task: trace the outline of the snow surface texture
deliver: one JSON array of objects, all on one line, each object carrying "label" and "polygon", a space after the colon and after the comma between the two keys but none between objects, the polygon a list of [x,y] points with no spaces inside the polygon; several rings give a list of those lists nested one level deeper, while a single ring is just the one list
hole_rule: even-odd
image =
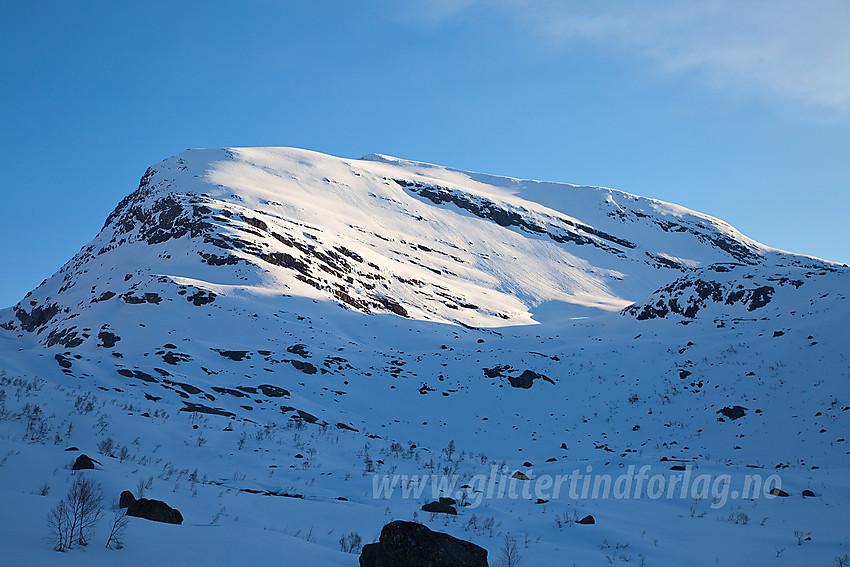
[{"label": "snow surface texture", "polygon": [[[377,155],[353,161],[286,147],[189,151],[149,168],[136,191],[122,201],[90,244],[16,306],[0,311],[0,489],[8,506],[0,533],[0,545],[13,564],[247,564],[287,561],[313,565],[357,565],[357,555],[341,551],[340,538],[357,532],[367,544],[393,519],[414,520],[487,548],[494,566],[505,534],[518,538],[525,564],[761,564],[778,561],[830,564],[850,551],[848,465],[850,268],[776,250],[750,240],[722,221],[677,206],[609,189],[495,177]],[[46,513],[68,490],[71,463],[81,451],[103,463],[86,474],[102,484],[108,502],[152,478],[145,494],[179,509],[186,520],[180,527],[131,518],[123,550],[105,550],[102,543],[60,554],[47,542]],[[616,476],[646,465],[671,483],[673,465],[728,481],[678,498],[603,498],[537,495],[487,497],[473,479],[497,469],[497,486],[519,470],[531,478],[518,488],[574,470]],[[452,490],[375,498],[373,482],[394,474],[459,476]],[[788,497],[733,498],[747,474],[778,475]],[[458,500],[457,515],[431,514],[419,509],[442,494]],[[594,525],[574,523],[589,513]]]}]

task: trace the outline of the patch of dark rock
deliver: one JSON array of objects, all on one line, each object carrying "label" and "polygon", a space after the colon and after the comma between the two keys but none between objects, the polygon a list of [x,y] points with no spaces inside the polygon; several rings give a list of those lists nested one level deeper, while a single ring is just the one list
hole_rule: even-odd
[{"label": "patch of dark rock", "polygon": [[399,303],[393,299],[385,296],[369,295],[370,298],[375,301],[378,305],[391,312],[403,317],[408,317],[408,311]]},{"label": "patch of dark rock", "polygon": [[315,416],[305,411],[296,409],[297,414],[299,418],[312,424],[318,422],[318,417]]},{"label": "patch of dark rock", "polygon": [[221,394],[225,394],[237,397],[247,397],[247,394],[238,390],[228,388],[224,387],[217,387],[213,386],[211,389]]},{"label": "patch of dark rock", "polygon": [[595,518],[591,515],[587,515],[576,522],[576,523],[584,525],[588,525],[595,524]]},{"label": "patch of dark rock", "polygon": [[212,408],[208,406],[184,401],[182,402],[185,406],[178,411],[201,413],[229,417],[236,415],[232,412],[227,411],[220,408]]},{"label": "patch of dark rock", "polygon": [[248,351],[234,350],[218,350],[219,354],[224,357],[228,358],[234,361],[241,361],[247,358],[250,358]]},{"label": "patch of dark rock", "polygon": [[126,514],[128,516],[138,517],[159,522],[173,524],[182,524],[183,520],[182,514],[176,509],[172,508],[162,501],[141,498],[133,501],[128,507]]},{"label": "patch of dark rock", "polygon": [[789,495],[788,493],[781,489],[777,487],[773,487],[769,492],[770,495],[781,497],[788,497]]},{"label": "patch of dark rock", "polygon": [[554,384],[554,383],[551,379],[544,375],[527,369],[518,377],[508,377],[509,382],[512,387],[527,389],[531,388],[534,380],[542,379]]},{"label": "patch of dark rock", "polygon": [[290,397],[290,392],[283,388],[278,387],[273,385],[264,384],[257,387],[262,391],[265,396],[270,397]]},{"label": "patch of dark rock", "polygon": [[800,494],[804,497],[816,497],[816,494],[812,491],[808,489],[806,489]]},{"label": "patch of dark rock", "polygon": [[338,429],[342,429],[354,432],[358,432],[358,430],[344,423],[340,422],[339,422],[335,424]]},{"label": "patch of dark rock", "polygon": [[441,500],[435,501],[425,504],[421,508],[422,511],[433,513],[443,513],[451,515],[457,515],[457,511],[452,505],[445,501]]},{"label": "patch of dark rock", "polygon": [[65,356],[61,354],[57,354],[53,356],[61,368],[70,368],[72,365],[72,361]]},{"label": "patch of dark rock", "polygon": [[121,338],[115,334],[108,331],[103,330],[99,332],[98,337],[101,342],[98,346],[106,348],[113,348],[117,342],[121,340]]},{"label": "patch of dark rock", "polygon": [[185,354],[169,351],[162,355],[163,361],[170,365],[174,365],[191,360],[191,357]]},{"label": "patch of dark rock", "polygon": [[95,303],[105,301],[110,299],[116,295],[117,294],[111,291],[107,291],[102,293],[97,297],[91,300],[91,303]]},{"label": "patch of dark rock", "polygon": [[168,383],[179,387],[189,394],[194,395],[202,393],[204,391],[199,388],[187,383],[177,382],[173,382],[169,381]]},{"label": "patch of dark rock", "polygon": [[312,363],[296,360],[290,360],[290,362],[294,368],[306,374],[316,374],[318,370]]},{"label": "patch of dark rock", "polygon": [[292,346],[287,347],[286,351],[290,353],[295,354],[304,358],[308,358],[309,354],[308,350],[305,344],[300,344],[290,345]]},{"label": "patch of dark rock", "polygon": [[729,406],[719,409],[717,412],[730,419],[733,420],[740,418],[746,415],[745,411],[747,408],[737,405],[729,407]]},{"label": "patch of dark rock", "polygon": [[134,370],[122,368],[117,370],[118,374],[129,378],[133,378],[145,381],[146,382],[155,383],[160,381],[158,379],[143,371],[139,370]]},{"label": "patch of dark rock", "polygon": [[216,294],[212,292],[208,291],[199,290],[193,295],[186,297],[187,301],[191,302],[196,306],[200,306],[211,303],[215,300]]},{"label": "patch of dark rock", "polygon": [[83,338],[78,337],[74,327],[63,329],[55,329],[49,333],[45,344],[49,347],[58,344],[66,347],[67,348],[75,348],[81,345],[83,341]]},{"label": "patch of dark rock", "polygon": [[34,306],[29,313],[20,307],[16,310],[16,316],[20,322],[23,329],[27,331],[32,332],[48,323],[59,311],[59,307],[56,303],[45,306]]},{"label": "patch of dark rock", "polygon": [[492,368],[484,368],[482,369],[486,377],[491,378],[503,377],[505,372],[511,370],[511,366],[507,365],[498,365]]},{"label": "patch of dark rock", "polygon": [[212,266],[233,265],[237,264],[239,260],[238,256],[232,255],[220,256],[213,254],[202,252],[198,252],[204,260],[204,262]]},{"label": "patch of dark rock", "polygon": [[488,567],[487,550],[469,542],[455,538],[447,534],[433,531],[421,524],[403,521],[393,521],[382,528],[378,543],[364,545],[359,560],[360,567]]},{"label": "patch of dark rock", "polygon": [[119,297],[127,304],[142,304],[147,303],[154,304],[158,304],[163,300],[158,294],[149,292],[144,293],[141,297],[135,295],[131,292],[127,292]]}]

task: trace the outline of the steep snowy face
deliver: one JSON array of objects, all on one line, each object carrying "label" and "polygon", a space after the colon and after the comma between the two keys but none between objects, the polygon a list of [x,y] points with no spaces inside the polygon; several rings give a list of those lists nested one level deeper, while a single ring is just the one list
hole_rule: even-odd
[{"label": "steep snowy face", "polygon": [[413,319],[485,327],[532,323],[538,305],[563,304],[562,317],[575,317],[620,310],[694,269],[719,262],[783,267],[795,259],[753,242],[721,221],[676,206],[607,189],[494,177],[376,155],[354,161],[301,150],[280,148],[191,150],[149,168],[137,189],[117,206],[96,238],[57,273],[0,320],[7,330],[36,331],[42,344],[72,346],[94,337],[69,320],[91,310],[104,312],[92,320],[107,321],[117,305],[156,304],[182,296],[198,307],[221,295],[265,302],[288,296],[306,297],[365,313],[390,313]]}]

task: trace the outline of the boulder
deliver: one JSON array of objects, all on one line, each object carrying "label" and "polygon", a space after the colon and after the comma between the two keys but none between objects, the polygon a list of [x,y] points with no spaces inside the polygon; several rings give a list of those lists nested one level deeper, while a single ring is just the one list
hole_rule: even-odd
[{"label": "boulder", "polygon": [[126,515],[143,518],[154,521],[173,524],[181,524],[183,520],[181,513],[177,510],[170,507],[164,502],[156,500],[151,500],[143,498],[136,500],[128,506]]},{"label": "boulder", "polygon": [[403,521],[395,521],[388,524],[382,529],[378,543],[370,544],[363,547],[359,560],[360,567],[488,567],[486,550],[469,542],[455,538],[445,533],[435,532],[420,524]]},{"label": "boulder", "polygon": [[812,491],[808,489],[806,489],[801,493],[803,497],[816,497],[816,494]]},{"label": "boulder", "polygon": [[595,524],[595,519],[592,515],[588,515],[584,517],[577,521],[578,524],[582,524],[586,525]]},{"label": "boulder", "polygon": [[122,508],[127,508],[137,501],[134,495],[129,491],[124,491],[120,494],[119,503],[119,508],[124,509]]},{"label": "boulder", "polygon": [[89,469],[95,469],[95,463],[100,464],[99,461],[92,459],[84,454],[80,454],[77,458],[72,466],[73,471]]},{"label": "boulder", "polygon": [[776,487],[773,487],[769,492],[770,495],[781,497],[787,497],[790,495],[785,491]]},{"label": "boulder", "polygon": [[444,513],[452,515],[457,515],[456,509],[450,504],[442,498],[440,500],[428,503],[422,506],[421,509],[424,511],[434,513]]}]

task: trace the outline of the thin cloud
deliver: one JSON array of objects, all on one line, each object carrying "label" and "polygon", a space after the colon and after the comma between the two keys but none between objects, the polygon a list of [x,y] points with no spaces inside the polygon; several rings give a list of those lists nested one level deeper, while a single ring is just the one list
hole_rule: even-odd
[{"label": "thin cloud", "polygon": [[709,0],[698,2],[659,0],[653,2],[545,0],[467,0],[448,11],[444,2],[419,4],[423,14],[435,8],[432,21],[445,20],[472,8],[498,10],[529,28],[532,34],[559,49],[566,49],[579,44],[592,44],[602,49],[625,50],[650,60],[660,72],[677,74],[695,73],[713,87],[753,92],[850,114],[850,3],[845,0],[812,0],[805,2],[794,0]]}]

